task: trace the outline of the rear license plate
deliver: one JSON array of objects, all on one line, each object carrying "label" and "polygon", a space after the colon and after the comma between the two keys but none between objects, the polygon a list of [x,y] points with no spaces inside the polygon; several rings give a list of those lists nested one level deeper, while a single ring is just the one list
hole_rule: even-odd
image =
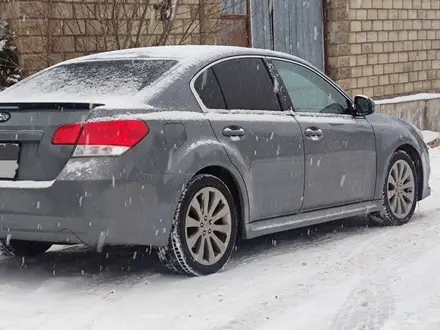
[{"label": "rear license plate", "polygon": [[20,146],[18,144],[8,143],[0,143],[0,179],[15,179],[18,167],[18,163],[20,150]]}]

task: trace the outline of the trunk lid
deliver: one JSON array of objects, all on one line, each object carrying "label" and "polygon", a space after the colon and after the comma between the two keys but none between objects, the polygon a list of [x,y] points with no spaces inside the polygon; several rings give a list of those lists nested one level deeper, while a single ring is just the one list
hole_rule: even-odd
[{"label": "trunk lid", "polygon": [[[88,116],[93,106],[102,105],[76,102],[38,103],[0,103],[0,180],[9,179],[17,180],[48,181],[54,180],[61,171],[71,156],[74,150],[75,146],[62,146],[52,145],[52,139],[58,127],[64,124],[84,121]],[[18,166],[15,172],[11,174],[11,162],[16,161]]]}]

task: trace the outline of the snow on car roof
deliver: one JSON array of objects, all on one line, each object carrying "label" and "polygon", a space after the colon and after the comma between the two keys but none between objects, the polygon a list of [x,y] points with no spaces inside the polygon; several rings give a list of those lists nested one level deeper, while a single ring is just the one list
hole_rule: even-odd
[{"label": "snow on car roof", "polygon": [[[149,102],[166,89],[179,78],[187,74],[195,73],[207,63],[232,56],[248,55],[271,56],[294,60],[300,62],[311,65],[305,61],[297,57],[287,54],[264,49],[237,47],[230,46],[198,45],[184,45],[180,46],[161,46],[127,49],[98,53],[73,59],[59,63],[42,71],[50,70],[55,67],[72,64],[97,61],[122,60],[146,60],[151,59],[174,60],[179,62],[179,64],[155,81],[154,85],[150,85],[134,95],[127,97],[117,96],[118,100],[117,104],[133,104],[133,108]],[[88,102],[89,103],[101,103],[108,104],[112,93],[105,96],[102,100],[95,95],[86,98],[82,97],[77,98],[75,95],[58,95],[52,94],[47,97],[42,97],[29,93],[29,97],[33,100],[37,99],[41,102],[52,101],[57,98]],[[17,87],[28,81],[25,79],[14,87]],[[2,95],[4,99],[6,95]]]},{"label": "snow on car roof", "polygon": [[264,49],[227,46],[201,45],[183,45],[179,46],[158,46],[111,51],[80,57],[79,57],[59,64],[67,64],[88,61],[92,61],[116,59],[143,59],[154,58],[184,60],[198,60],[238,55],[252,55],[275,56],[289,58],[299,61],[305,62],[305,61],[297,57],[287,54]]}]

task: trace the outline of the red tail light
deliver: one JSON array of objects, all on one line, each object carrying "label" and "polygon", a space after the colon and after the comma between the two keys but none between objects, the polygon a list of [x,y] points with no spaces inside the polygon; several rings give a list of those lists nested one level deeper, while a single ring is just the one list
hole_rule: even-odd
[{"label": "red tail light", "polygon": [[116,156],[122,154],[136,145],[149,133],[149,128],[145,122],[137,120],[116,120],[110,121],[83,123],[66,124],[58,128],[52,140],[52,144],[57,145],[77,145],[73,157],[106,156]]},{"label": "red tail light", "polygon": [[62,126],[58,128],[52,140],[52,144],[57,145],[75,145],[81,132],[82,128],[82,124],[75,123],[73,124],[67,124]]}]

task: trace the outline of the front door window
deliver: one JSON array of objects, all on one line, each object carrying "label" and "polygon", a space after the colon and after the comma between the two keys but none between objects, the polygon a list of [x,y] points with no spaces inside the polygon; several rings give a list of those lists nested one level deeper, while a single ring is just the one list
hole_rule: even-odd
[{"label": "front door window", "polygon": [[346,98],[335,88],[314,72],[300,65],[278,60],[272,61],[283,80],[296,112],[342,114],[350,114],[350,104]]}]

